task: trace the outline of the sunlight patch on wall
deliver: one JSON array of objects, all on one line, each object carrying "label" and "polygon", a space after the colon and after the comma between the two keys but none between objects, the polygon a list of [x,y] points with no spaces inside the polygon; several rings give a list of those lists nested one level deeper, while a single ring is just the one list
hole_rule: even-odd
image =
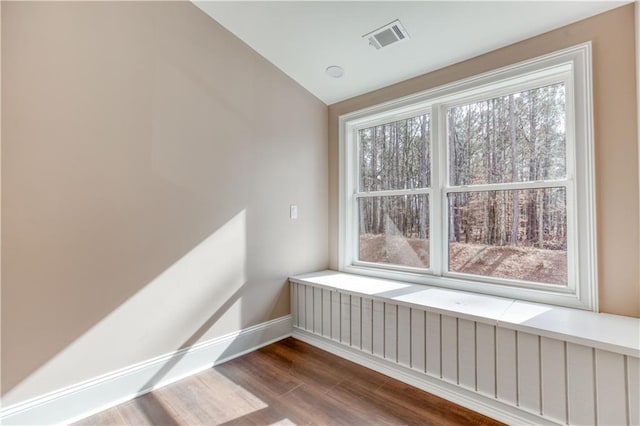
[{"label": "sunlight patch on wall", "polygon": [[151,282],[15,387],[2,398],[5,406],[33,397],[29,390],[38,389],[42,393],[56,390],[55,384],[64,383],[70,385],[92,378],[95,374],[91,372],[96,364],[104,367],[104,374],[126,367],[135,359],[140,362],[216,337],[239,330],[241,326],[242,314],[241,292],[243,285],[247,282],[246,211],[242,210]]}]

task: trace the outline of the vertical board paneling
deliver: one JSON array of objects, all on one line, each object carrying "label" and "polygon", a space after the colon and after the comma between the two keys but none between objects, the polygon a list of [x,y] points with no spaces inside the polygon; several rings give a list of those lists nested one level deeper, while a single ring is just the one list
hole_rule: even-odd
[{"label": "vertical board paneling", "polygon": [[554,339],[542,337],[540,342],[541,348],[541,372],[542,406],[542,412],[544,416],[561,423],[566,423],[567,419],[567,415],[566,411],[567,403],[566,399],[565,342]]},{"label": "vertical board paneling", "polygon": [[566,353],[567,359],[567,370],[568,410],[569,424],[595,424],[596,418],[595,414],[594,387],[594,369],[593,348],[571,343],[567,343]]},{"label": "vertical board paneling", "polygon": [[[601,350],[596,350],[595,355],[597,422],[602,425],[621,425],[627,423],[627,414],[625,364],[624,356],[607,351]],[[640,400],[635,402],[640,405]]]},{"label": "vertical board paneling", "polygon": [[303,329],[306,328],[306,311],[307,311],[305,303],[306,301],[306,286],[302,285],[303,284],[298,284],[298,289],[297,293],[298,297],[298,311],[299,315],[298,322],[298,326]]},{"label": "vertical board paneling", "polygon": [[458,318],[324,289],[290,282],[291,309],[294,326],[330,338],[421,372],[438,377],[559,423],[568,424],[599,424],[603,425],[640,424],[640,359],[590,347]]},{"label": "vertical board paneling", "polygon": [[385,303],[384,306],[385,317],[384,332],[384,357],[390,361],[397,362],[397,305],[390,303]]},{"label": "vertical board paneling", "polygon": [[351,308],[351,296],[348,294],[344,294],[340,293],[341,307],[341,337],[340,341],[346,345],[350,345],[351,339],[351,320],[350,316]]},{"label": "vertical board paneling", "polygon": [[327,289],[323,289],[322,292],[322,335],[326,337],[331,337],[331,318],[332,320],[331,311],[331,291]]},{"label": "vertical board paneling", "polygon": [[487,324],[477,323],[476,328],[476,365],[477,391],[491,397],[496,397],[495,382],[495,327]]},{"label": "vertical board paneling", "polygon": [[497,398],[513,405],[517,405],[517,395],[516,340],[516,332],[511,330],[498,327],[496,331],[496,382]]},{"label": "vertical board paneling", "polygon": [[359,349],[361,348],[361,298],[357,296],[352,295],[351,298],[351,345]]},{"label": "vertical board paneling", "polygon": [[411,368],[412,368],[421,372],[425,372],[426,365],[425,362],[425,332],[426,334],[425,325],[425,311],[414,309],[412,308],[410,313],[411,317]]},{"label": "vertical board paneling", "polygon": [[405,306],[398,306],[397,311],[398,318],[397,319],[397,333],[398,349],[397,353],[398,363],[409,368],[411,365],[411,334],[410,327],[411,325],[410,308]]},{"label": "vertical board paneling", "polygon": [[318,334],[322,334],[322,289],[317,287],[312,288],[314,292],[313,296],[314,308],[313,313],[314,311],[314,319],[313,323],[314,327],[313,329],[314,333]]},{"label": "vertical board paneling", "polygon": [[305,314],[306,320],[306,327],[305,325],[306,330],[313,332],[314,310],[314,303],[313,299],[314,295],[314,288],[310,286],[305,286],[305,296],[306,316]]},{"label": "vertical board paneling", "polygon": [[297,294],[298,284],[294,282],[290,281],[290,290],[291,310],[293,318],[293,325],[298,326],[299,317],[298,310],[298,296]]},{"label": "vertical board paneling", "polygon": [[632,425],[640,425],[640,359],[634,357],[628,356],[626,357],[627,367],[627,392],[629,412],[629,423]]},{"label": "vertical board paneling", "polygon": [[436,377],[441,377],[441,317],[438,313],[428,312],[426,314],[426,369],[427,373]]},{"label": "vertical board paneling", "polygon": [[331,309],[332,313],[331,326],[331,337],[333,340],[340,341],[341,319],[340,292],[335,291],[331,293]]},{"label": "vertical board paneling", "polygon": [[373,340],[372,344],[373,354],[384,358],[384,328],[385,330],[384,321],[384,302],[378,300],[374,300],[373,303]]},{"label": "vertical board paneling", "polygon": [[361,302],[362,322],[362,333],[361,338],[362,350],[368,353],[372,353],[372,341],[373,319],[373,314],[372,299],[362,298]]},{"label": "vertical board paneling", "polygon": [[451,382],[456,383],[458,382],[458,340],[457,319],[453,317],[442,315],[441,318],[441,352],[442,378]]},{"label": "vertical board paneling", "polygon": [[537,414],[541,413],[540,388],[540,368],[539,345],[539,336],[527,333],[519,332],[517,335],[517,355],[518,359],[517,363],[518,369],[518,398],[520,407]]},{"label": "vertical board paneling", "polygon": [[473,390],[476,390],[476,341],[475,322],[464,319],[458,319],[458,376],[460,385]]}]

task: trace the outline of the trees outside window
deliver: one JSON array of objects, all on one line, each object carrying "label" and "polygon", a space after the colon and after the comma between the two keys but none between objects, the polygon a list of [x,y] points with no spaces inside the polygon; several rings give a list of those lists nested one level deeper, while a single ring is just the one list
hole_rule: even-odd
[{"label": "trees outside window", "polygon": [[341,117],[341,270],[585,308],[594,310],[595,296],[593,177],[590,96],[589,48],[587,44],[370,109]]}]

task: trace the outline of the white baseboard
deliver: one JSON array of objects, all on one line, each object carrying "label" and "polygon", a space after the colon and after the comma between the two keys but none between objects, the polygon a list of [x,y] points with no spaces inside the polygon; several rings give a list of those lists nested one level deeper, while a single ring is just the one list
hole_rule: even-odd
[{"label": "white baseboard", "polygon": [[532,424],[539,425],[551,425],[555,424],[547,419],[503,403],[495,399],[489,398],[451,383],[423,374],[400,365],[347,346],[327,338],[322,337],[294,327],[293,332],[293,337],[341,357],[386,375],[467,408],[507,424],[518,425]]},{"label": "white baseboard", "polygon": [[290,336],[292,329],[292,317],[289,315],[260,324],[149,360],[33,399],[4,408],[0,413],[0,425],[41,425],[71,423],[134,398],[148,392],[252,351],[269,344]]}]

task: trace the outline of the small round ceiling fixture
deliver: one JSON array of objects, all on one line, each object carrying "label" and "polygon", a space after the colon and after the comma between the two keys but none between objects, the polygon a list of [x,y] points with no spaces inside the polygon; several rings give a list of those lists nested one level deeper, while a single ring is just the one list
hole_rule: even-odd
[{"label": "small round ceiling fixture", "polygon": [[328,75],[334,78],[339,78],[343,76],[344,74],[344,69],[341,67],[336,65],[332,65],[328,67],[327,67],[325,71]]}]

